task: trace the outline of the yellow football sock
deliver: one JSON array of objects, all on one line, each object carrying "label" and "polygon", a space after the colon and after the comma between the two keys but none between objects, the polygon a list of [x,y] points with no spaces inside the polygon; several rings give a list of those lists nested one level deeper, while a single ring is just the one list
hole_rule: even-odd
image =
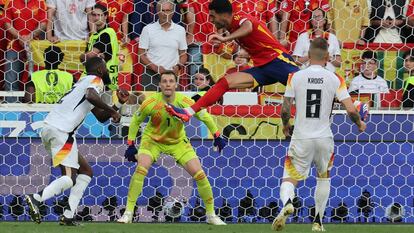
[{"label": "yellow football sock", "polygon": [[214,214],[214,201],[212,189],[206,175],[202,169],[195,174],[193,178],[195,179],[198,189],[199,194],[203,201],[206,207],[206,213],[209,214]]},{"label": "yellow football sock", "polygon": [[131,179],[128,192],[127,200],[127,204],[126,211],[134,212],[133,211],[138,197],[141,193],[143,188],[144,179],[148,172],[146,168],[141,166],[136,166],[136,170]]}]

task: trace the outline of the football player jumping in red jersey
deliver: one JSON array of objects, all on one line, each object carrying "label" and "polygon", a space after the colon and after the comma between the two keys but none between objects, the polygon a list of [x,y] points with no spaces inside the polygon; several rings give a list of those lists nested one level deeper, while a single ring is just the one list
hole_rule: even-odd
[{"label": "football player jumping in red jersey", "polygon": [[263,23],[251,16],[240,13],[233,13],[231,3],[227,0],[213,0],[209,5],[209,20],[216,26],[217,30],[227,30],[227,35],[213,34],[209,36],[209,41],[215,43],[223,43],[234,40],[250,54],[254,67],[243,71],[230,74],[220,79],[206,94],[190,107],[183,109],[170,105],[166,106],[167,110],[172,116],[176,117],[185,122],[189,120],[195,113],[217,102],[229,89],[244,88],[250,88],[277,83],[286,84],[289,74],[298,71],[299,69],[285,49],[276,39]]}]

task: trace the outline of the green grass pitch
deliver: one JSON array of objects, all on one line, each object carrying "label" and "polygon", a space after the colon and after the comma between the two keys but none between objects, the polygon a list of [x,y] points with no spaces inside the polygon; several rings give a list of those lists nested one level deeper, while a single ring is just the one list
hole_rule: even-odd
[{"label": "green grass pitch", "polygon": [[[161,224],[147,223],[125,224],[127,225],[112,223],[86,223],[82,226],[78,227],[70,227],[60,226],[55,222],[44,222],[40,224],[36,224],[29,222],[0,222],[0,233],[65,233],[69,232],[82,233],[130,233],[134,232],[143,233],[270,233],[275,232],[270,229],[270,224],[230,224],[226,226],[212,226],[205,224],[171,224],[165,223]],[[325,224],[326,232],[339,233],[414,233],[414,225],[406,224]],[[286,228],[281,232],[292,233],[311,233],[311,224],[288,224]]]}]

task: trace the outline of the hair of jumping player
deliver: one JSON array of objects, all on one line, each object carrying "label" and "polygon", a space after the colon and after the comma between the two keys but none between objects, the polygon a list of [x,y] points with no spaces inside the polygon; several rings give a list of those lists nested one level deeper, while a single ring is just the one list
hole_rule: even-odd
[{"label": "hair of jumping player", "polygon": [[310,45],[309,54],[313,55],[310,57],[315,60],[323,60],[325,59],[328,52],[328,43],[326,39],[322,38],[315,38],[311,43]]},{"label": "hair of jumping player", "polygon": [[175,77],[175,81],[178,82],[178,76],[171,70],[167,70],[165,71],[160,74],[160,78],[162,79],[163,75],[173,75]]},{"label": "hair of jumping player", "polygon": [[226,13],[231,14],[233,11],[232,6],[229,0],[214,0],[209,3],[209,10],[213,10],[217,13],[219,14]]},{"label": "hair of jumping player", "polygon": [[44,50],[44,55],[45,69],[49,70],[52,69],[58,69],[59,64],[60,65],[64,58],[64,54],[61,49],[57,46],[51,45]]}]

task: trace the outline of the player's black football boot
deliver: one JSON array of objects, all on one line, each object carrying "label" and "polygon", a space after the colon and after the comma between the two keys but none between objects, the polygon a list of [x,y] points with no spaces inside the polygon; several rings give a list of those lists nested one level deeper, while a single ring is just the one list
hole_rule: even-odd
[{"label": "player's black football boot", "polygon": [[37,223],[40,224],[41,222],[41,217],[39,209],[39,207],[41,203],[34,198],[32,193],[27,195],[25,195],[25,199],[27,204],[29,208],[29,214],[32,220]]},{"label": "player's black football boot", "polygon": [[82,226],[82,224],[81,224],[73,219],[74,218],[66,218],[63,214],[59,219],[59,225],[66,226]]}]

